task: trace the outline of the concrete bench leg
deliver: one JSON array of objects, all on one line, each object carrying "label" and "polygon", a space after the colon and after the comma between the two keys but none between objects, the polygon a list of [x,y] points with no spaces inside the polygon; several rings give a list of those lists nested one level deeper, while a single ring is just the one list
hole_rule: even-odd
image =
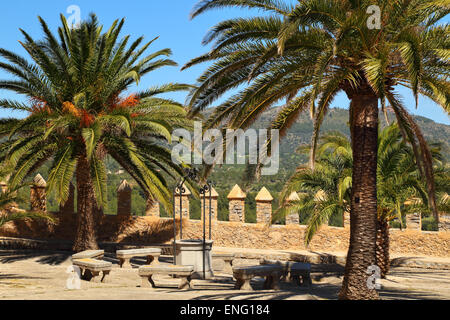
[{"label": "concrete bench leg", "polygon": [[88,269],[83,269],[82,274],[82,275],[81,279],[87,281],[91,281],[94,276],[92,272]]},{"label": "concrete bench leg", "polygon": [[266,289],[271,289],[273,284],[273,277],[271,276],[267,276],[264,283],[263,288]]},{"label": "concrete bench leg", "polygon": [[253,289],[250,284],[250,282],[251,278],[243,278],[245,279],[240,278],[242,279],[237,279],[235,286],[235,289],[241,290],[245,290],[252,291]]},{"label": "concrete bench leg", "polygon": [[79,266],[80,270],[80,279],[84,280],[82,279],[84,279],[85,269],[80,267]]},{"label": "concrete bench leg", "polygon": [[311,287],[312,283],[312,281],[310,275],[293,275],[291,278],[292,282],[299,286],[306,287]]},{"label": "concrete bench leg", "polygon": [[101,282],[101,278],[99,277],[100,273],[100,271],[90,271],[89,269],[89,271],[91,275],[91,279],[88,281],[95,282]]},{"label": "concrete bench leg", "polygon": [[271,283],[271,287],[270,288],[274,290],[280,290],[280,276],[279,274],[275,274],[271,276],[272,279]]},{"label": "concrete bench leg", "polygon": [[110,270],[106,270],[102,272],[102,276],[101,281],[103,283],[108,283],[110,282],[109,273],[110,275]]},{"label": "concrete bench leg", "polygon": [[280,288],[279,283],[280,279],[280,275],[279,274],[275,274],[273,275],[267,276],[264,285],[264,289],[268,289],[279,290]]},{"label": "concrete bench leg", "polygon": [[130,258],[119,258],[119,262],[120,268],[132,268],[130,261]]},{"label": "concrete bench leg", "polygon": [[178,287],[178,289],[183,290],[187,290],[191,288],[191,276],[182,276],[181,279],[180,283]]},{"label": "concrete bench leg", "polygon": [[232,260],[224,260],[224,266],[223,273],[230,274],[232,274],[233,273],[232,268]]},{"label": "concrete bench leg", "polygon": [[150,265],[159,265],[159,257],[149,256],[147,256],[147,263],[145,264]]},{"label": "concrete bench leg", "polygon": [[148,275],[150,276],[142,276],[142,282],[141,287],[146,288],[155,288],[155,284],[152,278],[153,275]]},{"label": "concrete bench leg", "polygon": [[302,286],[309,287],[313,286],[312,285],[312,280],[310,275],[305,275],[307,276],[302,276]]},{"label": "concrete bench leg", "polygon": [[298,275],[291,275],[290,279],[292,282],[293,283],[299,286],[303,285],[302,284],[300,278],[300,276]]}]

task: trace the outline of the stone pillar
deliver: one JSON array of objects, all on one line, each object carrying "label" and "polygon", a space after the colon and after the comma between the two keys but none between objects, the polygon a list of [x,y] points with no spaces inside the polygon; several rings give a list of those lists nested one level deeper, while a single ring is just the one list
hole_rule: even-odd
[{"label": "stone pillar", "polygon": [[343,217],[343,222],[344,228],[346,227],[350,227],[350,212],[344,212]]},{"label": "stone pillar", "polygon": [[450,215],[441,215],[439,216],[438,231],[441,232],[450,232]]},{"label": "stone pillar", "polygon": [[[213,225],[218,219],[218,194],[214,188],[212,188],[211,193],[211,219]],[[205,193],[207,194],[201,194],[201,203],[200,201],[201,209],[201,221],[203,221],[203,203],[205,200],[206,221],[206,225],[208,228],[209,224],[209,215],[210,197],[210,193],[209,191]]]},{"label": "stone pillar", "polygon": [[31,187],[30,197],[31,207],[31,211],[47,212],[46,201],[46,182],[43,177],[39,174],[37,174],[33,180],[33,184]]},{"label": "stone pillar", "polygon": [[[287,225],[299,225],[300,221],[299,220],[299,216],[297,212],[289,214],[286,216],[285,223]],[[286,201],[288,202],[299,201],[300,199],[299,195],[295,191],[290,194]]]},{"label": "stone pillar", "polygon": [[418,230],[420,231],[422,227],[421,222],[421,214],[419,213],[411,213],[413,214],[408,214],[405,216],[406,220],[406,228],[412,230]]},{"label": "stone pillar", "polygon": [[238,185],[235,185],[227,197],[229,201],[229,221],[236,222],[245,222],[245,201],[246,195],[241,189]]},{"label": "stone pillar", "polygon": [[146,204],[146,209],[145,216],[160,217],[160,203],[155,200],[148,198]]},{"label": "stone pillar", "polygon": [[131,185],[126,181],[128,180],[123,180],[120,184],[117,190],[117,215],[120,216],[130,216],[131,214],[131,197],[132,189]]},{"label": "stone pillar", "polygon": [[[184,185],[183,184],[184,191],[182,194],[181,198],[182,208],[182,215],[183,219],[189,219],[190,217],[190,207],[189,198],[191,194],[190,190]],[[180,196],[178,191],[177,191],[174,198],[175,200],[175,212],[177,219],[180,215]]]},{"label": "stone pillar", "polygon": [[272,204],[273,198],[268,190],[264,187],[263,187],[257,195],[255,199],[256,203],[256,213],[257,223],[268,224],[272,223]]},{"label": "stone pillar", "polygon": [[69,189],[69,195],[67,201],[63,204],[60,205],[60,213],[69,215],[75,213],[74,202],[75,198],[75,189],[73,184],[71,183],[70,182]]}]

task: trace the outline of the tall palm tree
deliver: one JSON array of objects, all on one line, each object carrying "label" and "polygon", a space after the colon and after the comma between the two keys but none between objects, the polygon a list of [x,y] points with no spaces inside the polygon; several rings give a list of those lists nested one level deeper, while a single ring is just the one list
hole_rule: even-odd
[{"label": "tall palm tree", "polygon": [[1,160],[4,166],[11,169],[9,182],[12,189],[48,160],[52,161],[48,182],[49,192],[54,192],[59,202],[63,203],[67,200],[71,181],[76,177],[78,222],[76,237],[73,249],[78,251],[97,248],[96,223],[95,213],[106,204],[107,177],[104,160],[107,153],[127,171],[150,198],[161,202],[167,211],[171,212],[170,195],[166,179],[183,174],[181,168],[173,163],[168,145],[173,128],[187,126],[186,113],[182,104],[157,96],[162,93],[189,89],[188,84],[166,84],[134,94],[129,93],[131,86],[152,71],[165,66],[176,66],[175,62],[167,58],[171,53],[171,49],[165,49],[149,54],[145,53],[155,39],[142,45],[143,36],[129,44],[130,36],[119,38],[125,19],[115,21],[107,31],[103,32],[95,14],[77,28],[70,29],[66,20],[61,14],[61,26],[58,30],[58,37],[52,34],[44,20],[38,17],[45,37],[42,41],[34,41],[29,34],[22,30],[25,40],[22,45],[32,59],[32,63],[8,50],[0,49],[0,56],[10,63],[0,62],[0,68],[15,76],[16,80],[0,80],[0,88],[15,92],[28,98],[28,103],[0,99],[0,107],[10,110],[22,110],[28,112],[26,119],[3,119],[0,124],[0,137],[8,137],[1,144]]},{"label": "tall palm tree", "polygon": [[[292,6],[280,0],[202,0],[194,7],[192,18],[209,10],[228,7],[255,8],[266,14],[255,17],[231,19],[219,23],[205,36],[204,44],[212,43],[212,51],[189,62],[185,67],[208,61],[215,62],[199,77],[197,88],[191,92],[190,106],[193,113],[203,109],[232,89],[239,91],[219,105],[209,122],[210,127],[225,123],[228,128],[247,128],[265,110],[281,99],[286,99],[286,103],[274,120],[271,127],[283,134],[304,110],[309,109],[314,122],[315,131],[312,140],[311,163],[313,167],[319,128],[331,104],[339,92],[344,92],[350,100],[350,121],[353,155],[353,185],[351,199],[351,233],[344,280],[340,295],[341,299],[378,299],[377,291],[367,288],[367,268],[375,263],[375,246],[377,203],[376,180],[378,116],[379,103],[384,110],[387,101],[393,109],[406,139],[412,144],[421,172],[427,180],[431,206],[437,219],[430,152],[419,128],[408,113],[397,91],[398,85],[411,89],[417,101],[419,94],[426,95],[449,112],[449,26],[437,24],[450,10],[443,0],[303,0]],[[380,29],[368,29],[367,7],[377,5],[381,12]],[[243,90],[238,87],[247,84]]]},{"label": "tall palm tree", "polygon": [[[281,195],[281,207],[277,214],[280,217],[290,213],[298,213],[309,216],[305,236],[305,242],[307,246],[322,224],[333,216],[340,215],[350,210],[349,206],[352,183],[352,169],[353,163],[351,143],[346,136],[339,132],[325,134],[320,140],[315,170],[303,167],[299,167],[286,184]],[[377,220],[376,263],[380,268],[383,279],[389,270],[389,222],[397,218],[401,222],[404,215],[419,212],[426,212],[426,206],[428,199],[425,186],[418,172],[412,149],[403,140],[397,124],[393,124],[380,131],[378,142],[377,185],[378,214]],[[298,201],[284,202],[290,193],[299,190],[307,191]],[[439,182],[436,189],[440,191],[449,180],[438,173],[437,177]],[[441,157],[438,149],[433,149],[433,158],[437,163]]]}]

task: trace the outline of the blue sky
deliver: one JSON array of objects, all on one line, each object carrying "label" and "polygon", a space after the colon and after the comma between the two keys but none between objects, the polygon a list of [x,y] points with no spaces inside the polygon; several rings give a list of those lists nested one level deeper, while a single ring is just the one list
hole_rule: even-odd
[{"label": "blue sky", "polygon": [[[0,47],[10,50],[24,56],[27,56],[18,41],[24,39],[18,28],[24,29],[35,39],[43,38],[37,18],[38,14],[45,19],[54,32],[60,24],[59,14],[63,12],[68,18],[67,8],[72,5],[76,5],[80,7],[83,20],[92,12],[96,13],[106,30],[115,19],[125,17],[126,21],[123,31],[123,35],[129,34],[135,39],[143,34],[148,41],[159,35],[159,38],[149,50],[155,51],[162,48],[171,48],[173,52],[172,59],[179,63],[180,67],[170,67],[159,70],[142,79],[139,88],[143,90],[153,85],[169,82],[194,83],[206,65],[200,65],[181,72],[180,68],[184,63],[197,56],[206,52],[208,48],[201,45],[202,38],[210,28],[223,19],[240,16],[248,16],[254,12],[239,10],[230,10],[212,11],[200,16],[193,20],[189,20],[189,14],[197,0],[136,0],[122,1],[112,0],[108,1],[102,0],[42,0],[38,1],[21,0],[3,1],[1,5],[2,16],[0,23],[1,36],[0,41]],[[435,104],[427,98],[420,98],[419,107],[416,111],[414,100],[408,91],[401,91],[409,110],[414,114],[425,116],[441,123],[450,124],[450,117]],[[345,95],[339,95],[334,103],[336,107],[346,108],[349,103]],[[25,114],[0,109],[0,117],[21,117]],[[20,98],[6,91],[0,90],[0,98]],[[185,94],[175,94],[170,97],[184,101]],[[11,78],[5,73],[0,71],[0,79]]]}]

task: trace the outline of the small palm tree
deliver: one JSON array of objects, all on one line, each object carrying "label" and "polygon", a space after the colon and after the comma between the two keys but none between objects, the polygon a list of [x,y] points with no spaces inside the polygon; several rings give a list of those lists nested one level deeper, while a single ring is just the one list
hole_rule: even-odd
[{"label": "small palm tree", "polygon": [[[286,202],[282,200],[282,205],[277,215],[281,216],[291,213],[298,213],[309,216],[305,237],[305,242],[308,246],[314,235],[325,221],[329,221],[332,216],[341,215],[350,210],[349,204],[352,185],[352,164],[353,160],[350,142],[346,136],[338,132],[323,135],[318,146],[318,159],[314,171],[308,168],[300,167],[287,183],[282,192],[281,199],[285,199],[293,191],[303,190],[308,192],[297,201]],[[378,142],[377,189],[378,209],[377,222],[376,263],[380,268],[382,277],[385,277],[389,269],[389,222],[397,218],[401,223],[403,215],[424,211],[428,206],[428,197],[426,191],[426,187],[422,181],[416,165],[412,148],[405,143],[397,125],[393,124],[380,131]],[[433,149],[433,157],[436,161],[442,157],[437,149]],[[439,174],[437,180],[448,183],[448,179]],[[440,182],[438,190],[442,190]],[[416,205],[419,199],[421,205]]]},{"label": "small palm tree", "polygon": [[[341,153],[328,153],[322,152],[317,158],[315,170],[312,170],[306,166],[299,166],[296,171],[289,179],[285,185],[280,195],[280,207],[274,216],[275,220],[290,214],[299,214],[307,219],[307,226],[304,240],[307,247],[315,234],[324,223],[337,216],[343,216],[345,212],[350,212],[350,207],[349,203],[351,187],[351,158]],[[338,134],[330,134],[322,137],[323,144],[321,146],[327,145],[327,141],[343,138],[348,145],[348,139]],[[298,192],[301,200],[291,201],[286,201],[292,192]],[[344,152],[349,152],[346,148]]]},{"label": "small palm tree", "polygon": [[0,49],[0,55],[10,63],[0,62],[0,67],[18,79],[0,81],[0,87],[28,97],[28,104],[4,99],[0,100],[0,107],[10,110],[23,110],[29,114],[25,119],[3,119],[0,124],[0,135],[8,138],[1,143],[0,158],[6,168],[11,168],[10,186],[14,188],[48,160],[52,161],[47,185],[49,192],[53,192],[61,204],[67,200],[71,181],[76,178],[78,222],[74,251],[98,248],[95,213],[106,204],[107,179],[104,160],[107,153],[130,174],[150,199],[159,201],[167,211],[171,212],[170,196],[167,179],[182,175],[182,168],[172,162],[168,145],[173,128],[189,126],[184,107],[180,103],[158,97],[162,93],[189,89],[189,85],[177,84],[167,84],[133,94],[129,93],[131,86],[152,71],[165,66],[176,66],[175,62],[165,57],[171,54],[171,49],[164,49],[147,55],[146,51],[155,39],[141,46],[143,36],[129,44],[129,36],[119,39],[125,20],[117,21],[104,33],[95,15],[91,15],[88,21],[82,23],[78,28],[70,29],[65,18],[61,15],[62,26],[58,30],[58,37],[54,36],[43,19],[38,18],[46,38],[41,41],[34,41],[29,34],[22,30],[25,40],[22,45],[32,59],[33,63],[5,49]]},{"label": "small palm tree", "polygon": [[[439,25],[439,21],[448,13],[448,3],[441,0],[300,0],[293,6],[281,0],[202,0],[196,6],[191,16],[195,17],[209,10],[230,7],[258,9],[266,14],[260,16],[226,20],[214,26],[204,39],[204,44],[213,43],[211,51],[189,62],[185,67],[209,61],[214,63],[198,78],[198,85],[190,94],[190,105],[193,114],[205,108],[225,94],[237,88],[237,92],[218,106],[208,122],[210,126],[222,125],[232,129],[249,127],[262,113],[282,99],[287,103],[273,120],[271,128],[280,130],[282,136],[303,111],[309,110],[314,123],[310,164],[314,167],[317,141],[322,122],[336,96],[342,92],[350,99],[349,118],[353,156],[353,185],[351,199],[351,233],[344,280],[340,295],[341,299],[378,299],[377,291],[367,288],[367,268],[375,263],[376,220],[377,212],[377,143],[379,104],[384,111],[388,103],[393,109],[405,138],[412,144],[420,171],[426,181],[430,205],[437,220],[438,216],[435,201],[431,155],[421,131],[408,112],[397,91],[399,85],[410,89],[416,100],[420,94],[427,96],[448,112],[450,111],[449,58],[449,25]],[[369,29],[367,8],[376,5],[381,10],[380,28]]]},{"label": "small palm tree", "polygon": [[17,193],[24,185],[14,188],[16,189],[8,190],[5,192],[0,193],[0,227],[9,222],[12,221],[27,219],[36,219],[45,220],[51,223],[56,222],[55,218],[43,212],[29,211],[20,210],[16,209],[14,204],[17,200]]}]

